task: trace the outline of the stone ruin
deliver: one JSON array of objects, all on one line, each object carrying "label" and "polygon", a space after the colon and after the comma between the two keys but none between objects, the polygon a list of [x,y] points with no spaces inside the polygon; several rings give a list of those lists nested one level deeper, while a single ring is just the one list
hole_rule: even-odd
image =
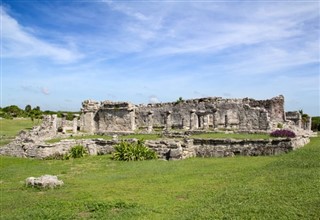
[{"label": "stone ruin", "polygon": [[49,175],[42,175],[44,176],[36,177],[29,177],[25,180],[26,186],[29,186],[39,188],[55,188],[63,185],[64,184],[62,180],[59,180],[57,176]]},{"label": "stone ruin", "polygon": [[269,131],[275,129],[279,124],[282,126],[294,126],[298,129],[307,131],[311,130],[311,118],[308,118],[308,122],[303,123],[299,112],[284,112],[284,97],[281,95],[272,99],[264,100],[256,100],[248,98],[240,99],[225,99],[218,97],[213,97],[180,101],[169,103],[162,103],[143,105],[136,105],[126,102],[115,102],[107,101],[99,102],[87,100],[82,103],[82,112],[80,120],[80,130],[90,133],[127,132],[144,131],[150,133],[154,131],[165,130],[169,131],[173,129],[191,130],[223,130],[246,131]]},{"label": "stone ruin", "polygon": [[[87,100],[82,103],[81,115],[75,115],[72,121],[66,120],[66,115],[59,119],[56,115],[45,115],[41,126],[36,126],[30,131],[22,131],[14,141],[5,146],[0,148],[0,155],[8,155],[22,157],[48,158],[67,153],[70,148],[76,145],[81,145],[85,147],[90,155],[105,154],[112,153],[114,144],[119,144],[119,140],[92,139],[88,140],[63,140],[57,143],[49,144],[44,141],[54,138],[59,138],[88,134],[106,134],[151,133],[160,133],[168,137],[175,137],[176,133],[180,134],[183,140],[166,139],[146,141],[146,145],[157,152],[160,158],[167,159],[182,159],[197,156],[222,156],[245,155],[272,155],[298,148],[309,142],[309,136],[313,134],[311,130],[311,118],[303,119],[299,112],[284,112],[284,97],[281,95],[267,100],[256,100],[248,98],[240,99],[226,99],[215,97],[187,100],[180,100],[176,102],[141,105],[136,105],[126,102],[115,102],[107,101],[99,102]],[[234,132],[269,133],[279,127],[292,130],[299,136],[294,139],[270,140],[216,140],[190,139],[186,134],[209,132]]]}]

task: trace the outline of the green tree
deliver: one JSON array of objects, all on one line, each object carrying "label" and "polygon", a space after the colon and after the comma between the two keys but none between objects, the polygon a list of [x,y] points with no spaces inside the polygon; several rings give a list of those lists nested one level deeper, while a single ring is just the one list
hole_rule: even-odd
[{"label": "green tree", "polygon": [[39,106],[38,106],[34,108],[30,111],[30,116],[32,121],[34,121],[34,119],[38,119],[38,123],[42,116],[42,113]]},{"label": "green tree", "polygon": [[300,115],[301,113],[302,120],[305,124],[308,120],[309,118],[309,115],[308,114],[304,114],[303,110],[301,108],[299,111]]},{"label": "green tree", "polygon": [[184,102],[183,98],[182,97],[178,97],[180,98],[176,101],[176,105],[177,104]]},{"label": "green tree", "polygon": [[8,114],[13,117],[19,117],[23,116],[24,111],[17,106],[15,105],[11,105],[9,106],[8,106],[2,109],[2,111]]},{"label": "green tree", "polygon": [[320,116],[316,116],[318,117],[312,117],[312,130],[315,131],[320,131]]},{"label": "green tree", "polygon": [[31,105],[27,104],[29,105],[26,105],[25,110],[26,113],[29,113],[32,109]]}]

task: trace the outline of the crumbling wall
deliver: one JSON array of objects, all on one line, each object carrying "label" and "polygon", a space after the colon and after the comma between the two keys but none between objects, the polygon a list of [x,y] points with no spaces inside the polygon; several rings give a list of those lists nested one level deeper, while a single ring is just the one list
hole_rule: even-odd
[{"label": "crumbling wall", "polygon": [[302,119],[301,114],[297,111],[290,111],[285,113],[286,116],[286,120],[292,121],[294,124],[295,125],[300,128],[302,127]]},{"label": "crumbling wall", "polygon": [[266,109],[270,118],[270,120],[280,122],[284,122],[285,118],[284,103],[284,96],[283,95],[279,95],[279,96],[271,98],[273,99],[262,100],[258,100],[246,98],[242,100],[247,103],[252,107],[257,107]]},{"label": "crumbling wall", "polygon": [[135,128],[135,113],[134,111],[135,109],[133,105],[129,103],[125,102],[117,102],[117,103],[106,101],[101,103],[101,106],[95,115],[94,120],[97,125],[97,131],[99,132],[110,131],[133,131]]},{"label": "crumbling wall", "polygon": [[[156,152],[159,158],[168,160],[183,159],[193,157],[225,157],[238,155],[249,156],[274,155],[291,151],[303,146],[309,142],[309,138],[301,137],[291,139],[281,138],[283,139],[256,140],[246,140],[224,139],[194,139],[176,140],[172,139],[156,140],[149,140],[145,142],[146,146]],[[89,154],[92,155],[111,154],[114,150],[114,146],[120,143],[120,140],[86,139],[88,140],[65,140],[52,144],[39,143],[27,144],[17,144],[13,146],[8,145],[0,148],[0,155],[7,155],[19,157],[28,157],[41,159],[48,158],[53,158],[58,155],[66,155],[73,146],[78,145],[84,146]],[[129,139],[128,142],[136,142],[136,139]]]},{"label": "crumbling wall", "polygon": [[95,120],[94,120],[96,112],[97,112],[100,106],[100,103],[95,101],[90,100],[86,100],[82,103],[82,107],[81,111],[82,113],[80,119],[80,130],[85,132],[92,133],[96,132],[98,126]]},{"label": "crumbling wall", "polygon": [[291,122],[297,127],[307,131],[311,131],[312,118],[306,115],[305,114],[303,118],[299,111],[290,111],[285,113],[286,117],[286,121],[290,121]]},{"label": "crumbling wall", "polygon": [[144,128],[148,121],[148,112],[153,111],[153,128],[165,128],[167,125],[168,112],[170,114],[171,128],[190,129],[204,129],[213,128],[252,130],[268,130],[270,127],[270,119],[268,111],[264,107],[250,106],[247,101],[240,99],[205,98],[200,99],[194,99],[181,102],[150,104],[146,106],[142,105],[137,106],[136,113],[136,123],[138,128]]},{"label": "crumbling wall", "polygon": [[256,100],[247,98],[243,99],[225,99],[218,97],[213,97],[180,101],[168,103],[161,103],[135,106],[126,102],[117,102],[105,101],[101,103],[89,100],[84,101],[83,104],[81,119],[81,130],[92,133],[98,132],[127,131],[133,131],[137,128],[151,132],[158,129],[188,129],[192,130],[203,129],[222,129],[245,130],[270,130],[277,123],[285,121],[284,104],[284,97],[281,95],[268,100]]}]

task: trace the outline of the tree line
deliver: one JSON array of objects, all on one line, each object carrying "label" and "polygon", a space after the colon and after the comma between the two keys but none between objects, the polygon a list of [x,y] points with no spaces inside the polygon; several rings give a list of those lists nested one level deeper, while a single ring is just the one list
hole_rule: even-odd
[{"label": "tree line", "polygon": [[68,119],[66,120],[72,120],[74,114],[79,114],[80,112],[51,111],[49,110],[42,111],[39,106],[33,107],[30,105],[26,105],[24,109],[22,109],[15,105],[11,105],[3,108],[0,107],[0,118],[10,119],[17,118],[30,118],[33,122],[36,118],[39,122],[43,115],[50,115],[57,114],[58,117],[62,117],[62,114],[65,113],[67,114],[66,118]]}]

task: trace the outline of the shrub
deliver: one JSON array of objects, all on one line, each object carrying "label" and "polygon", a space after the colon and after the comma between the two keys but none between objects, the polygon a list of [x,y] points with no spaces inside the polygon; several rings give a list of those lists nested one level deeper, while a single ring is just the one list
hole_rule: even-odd
[{"label": "shrub", "polygon": [[317,117],[312,117],[312,128],[310,128],[314,131],[320,131],[320,117],[319,116]]},{"label": "shrub", "polygon": [[157,154],[144,145],[144,141],[140,140],[136,143],[130,143],[122,141],[121,143],[115,146],[115,151],[113,154],[113,158],[114,160],[125,161],[136,161],[156,159],[157,158]]},{"label": "shrub", "polygon": [[278,128],[282,129],[283,128],[283,124],[282,123],[278,123],[277,125],[277,129]]},{"label": "shrub", "polygon": [[276,130],[271,133],[270,136],[275,137],[287,137],[292,138],[296,137],[296,135],[293,131],[282,129],[278,130]]},{"label": "shrub", "polygon": [[76,158],[80,158],[84,157],[87,153],[85,148],[81,145],[77,145],[77,146],[72,147],[69,152],[70,153],[66,154],[65,159]]}]

